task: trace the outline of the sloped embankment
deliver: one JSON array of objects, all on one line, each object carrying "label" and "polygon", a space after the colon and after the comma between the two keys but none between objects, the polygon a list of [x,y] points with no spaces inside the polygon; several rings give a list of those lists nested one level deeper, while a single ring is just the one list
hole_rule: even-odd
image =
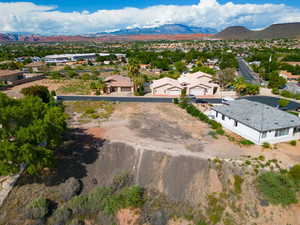
[{"label": "sloped embankment", "polygon": [[[160,192],[171,202],[175,202],[181,204],[188,204],[191,210],[186,217],[193,219],[204,216],[208,224],[266,224],[270,225],[295,224],[299,224],[300,218],[297,212],[299,209],[297,205],[286,208],[279,206],[271,206],[257,191],[255,181],[257,170],[259,164],[256,159],[248,159],[244,162],[222,161],[218,159],[205,159],[186,156],[172,156],[165,153],[142,149],[136,149],[128,144],[120,143],[106,143],[99,152],[98,162],[92,165],[96,168],[89,168],[90,171],[97,171],[93,174],[97,181],[97,185],[107,185],[112,183],[115,176],[124,173],[133,175],[134,183],[146,188],[148,190],[152,190]],[[93,186],[86,184],[85,191],[89,191]],[[269,161],[265,163],[269,166]],[[248,166],[252,163],[251,167]]]}]

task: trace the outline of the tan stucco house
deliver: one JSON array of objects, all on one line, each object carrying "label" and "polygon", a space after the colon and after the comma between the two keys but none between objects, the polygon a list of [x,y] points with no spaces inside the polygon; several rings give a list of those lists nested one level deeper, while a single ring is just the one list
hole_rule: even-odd
[{"label": "tan stucco house", "polygon": [[166,77],[158,80],[154,80],[150,87],[153,95],[164,95],[179,96],[182,89],[186,88],[186,93],[189,95],[201,96],[210,95],[215,95],[219,90],[219,85],[214,83],[213,83],[211,75],[201,72],[197,72],[195,73],[191,73],[183,74],[177,79],[178,80]]},{"label": "tan stucco house", "polygon": [[105,79],[106,85],[106,89],[105,91],[107,94],[115,92],[118,93],[133,93],[134,91],[134,87],[133,83],[129,77],[127,77],[119,75],[112,75],[114,76],[110,76]]}]

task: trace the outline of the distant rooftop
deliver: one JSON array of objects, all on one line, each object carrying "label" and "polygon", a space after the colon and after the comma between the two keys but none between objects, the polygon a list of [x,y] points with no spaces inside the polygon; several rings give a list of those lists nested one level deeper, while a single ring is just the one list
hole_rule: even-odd
[{"label": "distant rooftop", "polygon": [[220,113],[238,121],[241,123],[259,131],[267,131],[298,126],[300,126],[300,118],[296,116],[273,107],[264,104],[243,99],[230,102],[229,105],[216,106],[212,109]]}]

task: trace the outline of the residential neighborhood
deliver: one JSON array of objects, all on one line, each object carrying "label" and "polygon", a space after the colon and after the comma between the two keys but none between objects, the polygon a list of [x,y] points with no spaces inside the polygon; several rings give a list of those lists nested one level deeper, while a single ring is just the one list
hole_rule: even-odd
[{"label": "residential neighborhood", "polygon": [[218,84],[213,83],[212,75],[205,73],[199,71],[195,73],[183,73],[177,80],[167,77],[152,81],[154,82],[150,86],[152,94],[155,95],[163,95],[176,96],[180,96],[183,89],[186,89],[186,95],[203,96],[207,95],[212,96],[218,92],[220,88]]},{"label": "residential neighborhood", "polygon": [[183,1],[126,1],[49,1],[43,3],[31,2],[0,2],[0,225],[300,225],[300,6],[297,1],[287,0],[280,4],[274,0],[260,1],[199,0],[195,2]]}]

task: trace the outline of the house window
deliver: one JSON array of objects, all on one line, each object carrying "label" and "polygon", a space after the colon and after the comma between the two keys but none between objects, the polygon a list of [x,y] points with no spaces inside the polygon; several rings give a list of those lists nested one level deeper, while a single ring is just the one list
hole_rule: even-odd
[{"label": "house window", "polygon": [[294,135],[298,133],[300,133],[300,127],[295,127],[293,133]]},{"label": "house window", "polygon": [[238,125],[238,121],[234,120],[234,126],[237,127]]},{"label": "house window", "polygon": [[262,132],[262,138],[266,138],[267,134],[267,132]]},{"label": "house window", "polygon": [[130,92],[131,91],[131,87],[121,87],[121,91],[124,92]]},{"label": "house window", "polygon": [[275,137],[285,136],[289,134],[289,128],[285,128],[283,129],[279,129],[275,131]]},{"label": "house window", "polygon": [[225,120],[225,115],[222,115],[222,120]]}]

